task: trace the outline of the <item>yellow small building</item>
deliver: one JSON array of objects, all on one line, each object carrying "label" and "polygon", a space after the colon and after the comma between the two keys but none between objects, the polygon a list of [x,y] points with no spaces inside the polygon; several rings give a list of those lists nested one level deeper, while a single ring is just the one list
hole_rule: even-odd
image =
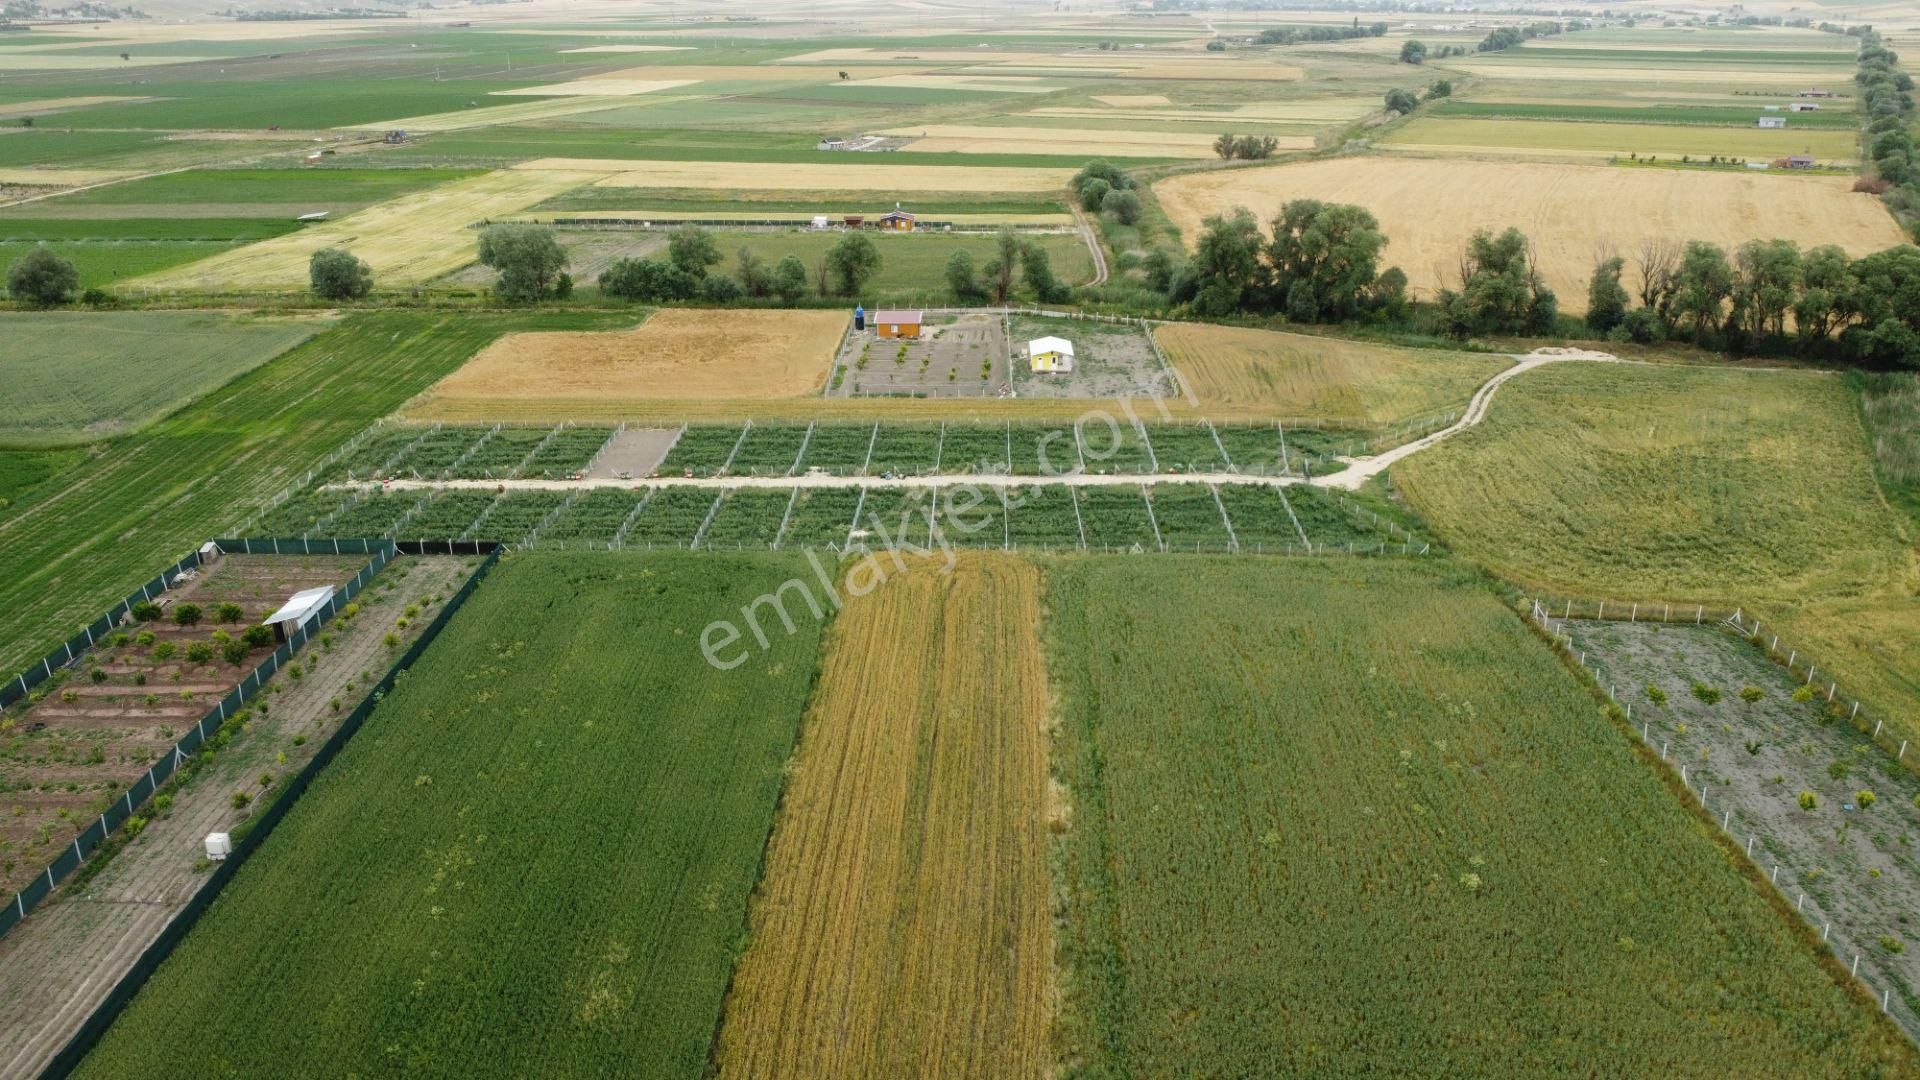
[{"label": "yellow small building", "polygon": [[1027,344],[1031,371],[1035,373],[1071,373],[1074,369],[1074,346],[1070,341],[1055,336],[1032,340]]},{"label": "yellow small building", "polygon": [[870,324],[876,336],[882,338],[917,338],[921,336],[924,319],[924,310],[880,309],[873,313]]},{"label": "yellow small building", "polygon": [[877,219],[877,226],[883,230],[896,231],[911,231],[915,228],[916,218],[913,214],[896,208]]}]

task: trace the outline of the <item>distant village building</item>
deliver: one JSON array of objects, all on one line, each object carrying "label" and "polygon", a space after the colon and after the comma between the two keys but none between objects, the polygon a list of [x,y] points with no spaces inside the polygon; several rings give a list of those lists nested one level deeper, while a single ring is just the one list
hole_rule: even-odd
[{"label": "distant village building", "polygon": [[882,229],[896,231],[911,231],[915,228],[916,219],[914,214],[896,208],[877,219],[877,226]]},{"label": "distant village building", "polygon": [[1796,96],[1814,98],[1828,98],[1832,96],[1831,91],[1817,88],[1810,88],[1798,91]]},{"label": "distant village building", "polygon": [[1816,163],[1814,158],[1810,155],[1794,155],[1787,158],[1787,167],[1800,169],[1813,168]]},{"label": "distant village building", "polygon": [[919,338],[924,320],[924,311],[903,309],[878,309],[871,315],[871,324],[877,337],[886,338]]},{"label": "distant village building", "polygon": [[1813,102],[1794,102],[1789,105],[1790,110],[1794,112],[1814,112],[1820,110],[1820,105]]},{"label": "distant village building", "polygon": [[1787,125],[1787,121],[1785,117],[1760,117],[1757,121],[1757,127],[1765,129],[1784,129]]},{"label": "distant village building", "polygon": [[1031,372],[1037,373],[1071,373],[1074,368],[1074,346],[1069,340],[1050,336],[1029,341],[1027,348]]}]

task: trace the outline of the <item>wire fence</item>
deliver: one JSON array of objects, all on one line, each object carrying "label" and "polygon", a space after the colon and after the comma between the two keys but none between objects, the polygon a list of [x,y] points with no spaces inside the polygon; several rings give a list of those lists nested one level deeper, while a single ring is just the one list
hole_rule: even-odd
[{"label": "wire fence", "polygon": [[[370,554],[370,560],[346,585],[336,589],[318,613],[250,671],[87,827],[0,911],[0,938],[18,924],[128,819],[234,714],[259,693],[265,682],[365,586],[396,554],[395,544],[388,540],[332,540],[308,544],[296,541],[272,543],[273,553],[307,554],[330,551],[335,554]],[[222,540],[212,542],[223,553],[250,552],[254,549],[244,541]]]},{"label": "wire fence", "polygon": [[[43,1072],[46,1077],[63,1077],[72,1072],[152,974],[186,936],[229,881],[271,833],[316,778],[360,728],[404,671],[411,667],[496,564],[502,551],[497,545],[465,545],[447,542],[421,546],[375,540],[363,541],[379,550],[401,554],[481,554],[485,556],[417,637],[334,730],[307,764],[279,790],[279,794],[261,814],[233,835],[233,851],[217,864],[192,896],[117,981]],[[264,541],[218,541],[240,545],[243,552]],[[316,543],[312,554],[326,550]]]},{"label": "wire fence", "polygon": [[[1558,609],[1539,599],[1522,597],[1526,618],[1577,670],[1595,691],[1604,694],[1618,717],[1650,758],[1657,758],[1703,816],[1713,823],[1731,846],[1739,851],[1755,874],[1765,879],[1783,907],[1788,905],[1818,937],[1823,947],[1871,997],[1877,999],[1883,1013],[1891,1014],[1895,989],[1901,990],[1902,1017],[1910,1015],[1907,993],[1893,977],[1885,977],[1886,986],[1860,974],[1861,952],[1849,949],[1844,953],[1830,940],[1834,917],[1820,899],[1794,883],[1804,879],[1789,867],[1786,885],[1780,879],[1784,863],[1772,857],[1757,832],[1738,833],[1732,805],[1722,805],[1737,797],[1724,795],[1718,803],[1711,798],[1711,780],[1702,778],[1696,791],[1690,765],[1669,754],[1670,743],[1653,744],[1650,721],[1634,722],[1632,701],[1620,698],[1617,687],[1602,679],[1597,652],[1593,665],[1568,624],[1576,620],[1631,622],[1686,623],[1733,633],[1761,648],[1769,657],[1798,677],[1804,666],[1806,687],[1814,685],[1815,669],[1810,662],[1797,667],[1798,652],[1778,655],[1778,638],[1764,638],[1759,620],[1748,620],[1741,608],[1728,613],[1711,612],[1703,605],[1675,607],[1665,603],[1587,601],[1592,615],[1582,613],[1572,601],[1563,601]],[[1868,733],[1858,700],[1836,699],[1837,684],[1829,682],[1825,696],[1829,705],[1839,700],[1851,723],[1864,734]],[[1882,720],[1872,722],[1871,740],[1903,767],[1908,743],[1901,739],[1896,750],[1881,739]]]}]

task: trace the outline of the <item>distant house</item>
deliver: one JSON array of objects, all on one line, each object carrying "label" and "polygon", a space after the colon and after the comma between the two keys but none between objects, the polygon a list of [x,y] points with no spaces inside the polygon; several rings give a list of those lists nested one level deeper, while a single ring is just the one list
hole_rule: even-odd
[{"label": "distant house", "polygon": [[1789,105],[1791,112],[1814,112],[1820,110],[1820,104],[1813,102],[1794,102]]},{"label": "distant house", "polygon": [[822,139],[815,148],[820,151],[845,151],[848,147],[848,141],[841,137],[830,137]]},{"label": "distant house", "polygon": [[1799,169],[1813,168],[1816,163],[1814,158],[1810,155],[1793,155],[1786,159],[1787,167]]},{"label": "distant house", "polygon": [[1757,127],[1765,129],[1784,129],[1787,125],[1787,121],[1785,117],[1760,117],[1757,121]]},{"label": "distant house", "polygon": [[850,229],[859,229],[863,227],[865,219],[864,215],[856,214],[851,214],[843,216],[843,224]]},{"label": "distant house", "polygon": [[1069,340],[1050,336],[1029,341],[1027,348],[1031,371],[1035,373],[1071,373],[1074,369],[1074,346]]},{"label": "distant house", "polygon": [[1796,95],[1800,97],[1817,98],[1828,98],[1832,96],[1831,91],[1817,88],[1811,88],[1798,91]]},{"label": "distant house", "polygon": [[877,337],[886,338],[918,338],[921,334],[925,311],[901,309],[879,309],[872,313],[870,323]]},{"label": "distant house", "polygon": [[914,214],[898,209],[886,213],[877,219],[877,226],[882,229],[896,231],[912,231],[915,226],[916,219]]}]

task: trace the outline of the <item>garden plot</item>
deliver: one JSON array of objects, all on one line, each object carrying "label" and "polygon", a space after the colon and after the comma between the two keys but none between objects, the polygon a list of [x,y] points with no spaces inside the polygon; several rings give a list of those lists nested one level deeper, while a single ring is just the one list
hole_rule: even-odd
[{"label": "garden plot", "polygon": [[930,318],[920,339],[881,338],[870,329],[849,333],[839,347],[830,394],[836,396],[984,397],[998,395],[1008,384],[1008,352],[1000,318],[989,313]]},{"label": "garden plot", "polygon": [[1162,484],[1148,489],[1151,513],[1156,524],[1163,550],[1174,551],[1226,551],[1232,547],[1226,516],[1211,486],[1195,483]]},{"label": "garden plot", "polygon": [[440,428],[422,436],[410,444],[392,467],[391,475],[434,479],[450,475],[452,467],[468,460],[471,452],[489,438],[488,429],[454,426]]},{"label": "garden plot", "polygon": [[1676,772],[1684,766],[1694,795],[1706,788],[1705,809],[1723,816],[1736,840],[1756,839],[1751,856],[1763,867],[1780,866],[1776,883],[1791,901],[1805,893],[1804,916],[1817,926],[1831,923],[1829,944],[1844,962],[1859,954],[1861,974],[1877,988],[1893,987],[1890,1009],[1910,1031],[1920,1030],[1920,857],[1912,846],[1920,831],[1920,780],[1849,722],[1849,708],[1826,702],[1826,685],[1810,686],[1767,657],[1760,647],[1719,626],[1578,621],[1565,624],[1575,650],[1632,710],[1632,721]]},{"label": "garden plot", "polygon": [[467,531],[466,538],[495,540],[509,544],[517,544],[532,538],[540,526],[559,511],[571,497],[571,493],[543,490],[513,491],[501,496],[490,505],[484,516]]},{"label": "garden plot", "polygon": [[578,427],[569,425],[557,432],[528,457],[517,473],[520,477],[539,479],[573,479],[583,475],[589,464],[614,434],[614,428],[586,426]]},{"label": "garden plot", "polygon": [[654,489],[645,505],[630,521],[624,544],[630,547],[686,547],[691,545],[722,493],[706,489],[682,488]]},{"label": "garden plot", "polygon": [[366,556],[226,555],[205,566],[191,581],[161,596],[146,619],[133,619],[8,711],[0,735],[0,893],[18,889],[243,678],[276,643],[271,630],[254,626],[297,591],[325,584],[342,585],[367,563]]},{"label": "garden plot", "polygon": [[644,489],[631,490],[607,488],[598,488],[581,492],[542,529],[539,538],[539,546],[567,545],[591,547],[613,546],[620,537],[625,524],[639,508],[645,497]]},{"label": "garden plot", "polygon": [[698,546],[703,549],[770,548],[779,536],[781,524],[787,508],[793,500],[793,492],[784,490],[738,489],[729,492],[714,511]]},{"label": "garden plot", "polygon": [[[1136,325],[1015,314],[1009,319],[1012,383],[1019,396],[1053,398],[1160,398],[1177,396],[1180,391],[1159,360],[1145,332]],[[1028,342],[1042,337],[1061,337],[1074,345],[1074,369],[1071,373],[1037,374],[1031,371],[1027,350]]]},{"label": "garden plot", "polygon": [[503,427],[496,431],[473,451],[461,464],[455,476],[466,479],[489,479],[518,477],[522,475],[522,467],[555,435],[556,429],[545,427]]},{"label": "garden plot", "polygon": [[1216,440],[1214,427],[1204,422],[1188,424],[1161,424],[1151,426],[1146,430],[1161,472],[1181,473],[1225,471],[1229,463],[1222,453],[1222,444]]},{"label": "garden plot", "polygon": [[860,505],[862,493],[853,489],[830,488],[799,491],[787,515],[786,526],[778,541],[781,548],[834,547],[844,546],[854,522],[855,511]]},{"label": "garden plot", "polygon": [[1005,493],[1009,504],[1008,531],[1010,543],[1017,547],[1033,547],[1049,549],[1078,549],[1084,545],[1075,488],[1067,485],[1045,485],[1014,489]]},{"label": "garden plot", "polygon": [[797,464],[809,430],[805,425],[754,425],[747,432],[734,455],[729,471],[731,475],[784,476],[791,472]]},{"label": "garden plot", "polygon": [[1154,521],[1143,489],[1132,486],[1089,486],[1078,490],[1079,508],[1089,548],[1095,550],[1129,550],[1156,551],[1160,545]]},{"label": "garden plot", "polygon": [[720,474],[732,457],[746,430],[745,425],[692,425],[684,429],[661,463],[661,473],[705,477]]},{"label": "garden plot", "polygon": [[874,439],[872,458],[869,464],[870,474],[886,476],[920,475],[934,472],[943,448],[944,425],[904,425],[888,424],[880,427]]},{"label": "garden plot", "polygon": [[364,438],[350,451],[339,458],[322,476],[328,480],[358,480],[387,478],[412,446],[431,432],[427,427],[399,424],[378,426],[373,434]]},{"label": "garden plot", "polygon": [[497,498],[495,492],[466,489],[436,491],[408,518],[391,528],[400,538],[425,540],[448,540],[465,538]]},{"label": "garden plot", "polygon": [[880,424],[819,424],[815,428],[802,461],[802,471],[819,470],[837,475],[853,475],[861,473],[869,461]]},{"label": "garden plot", "polygon": [[285,791],[284,779],[304,768],[342,718],[341,700],[356,700],[370,671],[384,669],[398,650],[418,637],[443,602],[474,569],[474,557],[401,556],[388,563],[354,599],[355,613],[338,615],[294,661],[282,667],[246,706],[232,714],[141,810],[144,826],[123,825],[106,848],[0,942],[0,1060],[11,1074],[31,1075],[40,1070],[205,882],[204,837],[211,831],[242,832]]},{"label": "garden plot", "polygon": [[1004,423],[949,423],[945,428],[937,472],[944,474],[1004,474],[1011,471],[1012,425]]},{"label": "garden plot", "polygon": [[375,538],[392,536],[395,530],[429,499],[430,493],[418,490],[394,492],[379,490],[366,493],[335,512],[330,519],[320,518],[301,530],[301,534],[323,532],[332,536],[346,538]]},{"label": "garden plot", "polygon": [[1263,485],[1225,484],[1216,489],[1233,527],[1235,539],[1243,550],[1262,552],[1305,551],[1305,543],[1289,503],[1299,487],[1291,490]]}]

